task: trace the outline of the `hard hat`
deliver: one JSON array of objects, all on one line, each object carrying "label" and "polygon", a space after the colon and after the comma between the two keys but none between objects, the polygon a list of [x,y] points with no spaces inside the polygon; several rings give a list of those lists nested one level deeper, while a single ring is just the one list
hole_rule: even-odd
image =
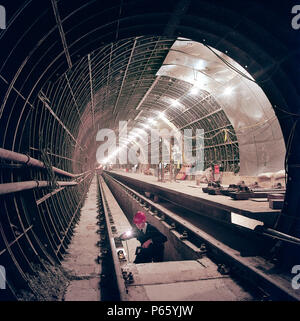
[{"label": "hard hat", "polygon": [[144,213],[140,211],[138,211],[135,215],[133,219],[134,224],[140,224],[146,222],[146,217],[145,213]]}]

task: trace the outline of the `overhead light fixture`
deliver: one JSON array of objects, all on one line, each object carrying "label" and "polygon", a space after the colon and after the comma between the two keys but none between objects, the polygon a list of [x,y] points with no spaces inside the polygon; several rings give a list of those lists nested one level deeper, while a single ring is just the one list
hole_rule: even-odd
[{"label": "overhead light fixture", "polygon": [[195,95],[199,93],[200,88],[196,86],[193,86],[190,91],[191,96],[192,95]]},{"label": "overhead light fixture", "polygon": [[141,128],[138,128],[135,130],[141,134],[144,134],[146,132]]},{"label": "overhead light fixture", "polygon": [[228,95],[231,95],[233,92],[233,88],[231,87],[227,87],[226,89],[225,87],[224,93],[223,91],[224,95],[230,96]]},{"label": "overhead light fixture", "polygon": [[151,117],[148,121],[148,123],[152,125],[156,125],[157,122],[155,122],[157,121],[152,118]]},{"label": "overhead light fixture", "polygon": [[164,118],[165,116],[164,112],[159,112],[158,115],[159,118]]},{"label": "overhead light fixture", "polygon": [[178,105],[180,104],[178,100],[174,100],[171,105],[174,107],[180,106]]},{"label": "overhead light fixture", "polygon": [[205,70],[206,68],[207,62],[201,59],[195,64],[195,69],[198,70]]}]

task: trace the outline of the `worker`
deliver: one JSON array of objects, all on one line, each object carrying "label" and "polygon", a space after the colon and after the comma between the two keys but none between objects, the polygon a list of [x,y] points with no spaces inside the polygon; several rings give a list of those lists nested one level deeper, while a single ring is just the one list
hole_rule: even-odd
[{"label": "worker", "polygon": [[164,249],[164,244],[167,240],[167,238],[153,226],[146,222],[146,216],[144,212],[138,211],[133,218],[133,222],[136,226],[131,233],[125,232],[120,237],[121,240],[127,240],[135,237],[141,244],[136,250],[136,257],[133,263],[137,264],[140,263],[159,262],[163,261]]}]

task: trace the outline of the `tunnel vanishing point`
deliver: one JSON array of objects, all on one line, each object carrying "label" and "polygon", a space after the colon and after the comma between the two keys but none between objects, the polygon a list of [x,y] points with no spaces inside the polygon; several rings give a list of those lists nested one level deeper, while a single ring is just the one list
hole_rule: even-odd
[{"label": "tunnel vanishing point", "polygon": [[[224,172],[245,177],[259,177],[263,174],[284,171],[285,198],[278,219],[270,228],[294,238],[300,238],[300,150],[298,146],[299,137],[300,93],[300,31],[298,27],[298,7],[291,1],[271,3],[257,0],[238,1],[204,0],[112,0],[108,1],[70,0],[24,1],[26,0],[1,2],[0,27],[0,263],[2,274],[0,284],[5,290],[4,300],[19,300],[21,291],[36,292],[30,281],[37,272],[61,264],[71,242],[74,228],[80,221],[80,213],[96,170],[102,160],[97,158],[97,151],[102,142],[96,141],[97,133],[104,128],[120,133],[119,122],[126,122],[128,131],[152,129],[156,126],[178,131],[204,129],[203,165],[205,170],[212,164],[220,164]],[[279,258],[288,269],[300,262],[293,246],[286,243]],[[157,167],[141,162],[140,169],[149,171]],[[177,164],[173,158],[173,165],[179,167],[185,164],[181,154]],[[113,165],[125,170],[133,166]],[[101,166],[110,165],[108,159]],[[138,138],[133,135],[131,141]]]}]

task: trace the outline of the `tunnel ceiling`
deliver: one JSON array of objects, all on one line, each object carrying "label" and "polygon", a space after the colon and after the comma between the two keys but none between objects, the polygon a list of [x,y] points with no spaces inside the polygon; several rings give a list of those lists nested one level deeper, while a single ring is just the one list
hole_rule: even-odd
[{"label": "tunnel ceiling", "polygon": [[[58,263],[62,261],[72,237],[74,227],[79,219],[80,211],[90,184],[95,163],[96,146],[93,141],[99,125],[115,129],[119,120],[130,119],[130,126],[144,123],[155,111],[163,109],[170,100],[180,98],[184,108],[189,105],[184,114],[180,108],[166,110],[167,117],[179,128],[202,125],[206,130],[207,161],[214,159],[224,146],[224,133],[216,133],[222,124],[228,129],[230,141],[223,153],[237,163],[240,157],[241,137],[238,129],[249,124],[236,124],[233,117],[216,96],[199,103],[211,91],[203,87],[195,96],[186,94],[194,85],[186,79],[159,72],[174,42],[179,38],[191,39],[227,54],[233,61],[244,67],[262,89],[273,109],[266,119],[276,115],[288,150],[284,166],[289,169],[285,202],[278,230],[299,237],[299,170],[300,148],[293,141],[299,142],[298,122],[300,94],[300,42],[299,31],[291,28],[291,10],[294,1],[263,2],[259,0],[246,1],[222,0],[58,0],[16,0],[0,2],[6,9],[7,26],[0,34],[0,152],[18,151],[18,161],[2,157],[0,163],[0,179],[5,195],[0,195],[1,209],[0,232],[0,262],[12,268],[8,287],[17,299],[16,289],[29,288],[31,276],[36,274],[37,265],[47,270],[47,263]],[[14,188],[28,184],[32,188],[7,193],[6,184]],[[281,139],[275,124],[269,137]],[[263,147],[263,129],[258,138],[251,132],[251,139],[259,139]],[[60,183],[59,189],[55,184],[55,177]],[[210,145],[221,146],[210,150]]]},{"label": "tunnel ceiling", "polygon": [[[68,134],[68,143],[83,152],[88,146],[95,145],[95,134],[98,129],[109,128],[118,131],[120,121],[127,121],[129,130],[135,128],[143,128],[149,119],[156,119],[161,111],[178,130],[191,129],[205,129],[205,168],[213,162],[222,162],[226,170],[235,171],[242,157],[241,174],[256,175],[262,172],[282,169],[285,148],[276,117],[268,100],[249,73],[227,56],[211,48],[187,39],[180,38],[174,41],[163,37],[135,37],[112,43],[88,54],[53,83],[47,83],[38,95],[39,112],[45,108],[52,114],[50,118],[62,123]],[[32,150],[43,150],[46,146],[51,151],[51,145],[45,146],[45,140],[38,139]],[[268,143],[270,148],[265,149],[262,156],[257,142]],[[48,127],[44,127],[42,137],[49,135]],[[257,127],[264,140],[257,139]],[[237,138],[234,127],[243,133]],[[228,102],[228,96],[234,96],[233,101]],[[72,128],[73,135],[69,134],[68,128]],[[244,128],[252,129],[253,133],[244,130]],[[232,90],[233,93],[226,94],[226,90]],[[249,137],[253,137],[254,141],[249,141]],[[274,149],[274,140],[278,147]],[[244,88],[240,85],[246,81]],[[249,158],[249,149],[252,153]],[[261,128],[263,122],[265,129]],[[276,152],[278,157],[273,157]]]},{"label": "tunnel ceiling", "polygon": [[[237,149],[238,141],[231,121],[219,101],[212,97],[197,105],[209,91],[203,89],[193,97],[189,97],[184,93],[192,87],[190,83],[172,76],[157,74],[175,40],[182,36],[199,41],[225,52],[229,49],[231,57],[241,65],[245,66],[266,92],[280,107],[275,113],[281,118],[281,110],[293,105],[287,101],[298,96],[290,80],[286,79],[286,84],[290,86],[289,94],[277,92],[274,79],[269,83],[268,75],[272,76],[278,72],[277,80],[283,81],[285,74],[276,67],[276,60],[286,62],[286,57],[294,56],[298,53],[288,51],[282,41],[276,41],[276,36],[291,44],[288,37],[284,38],[284,31],[268,33],[269,24],[277,13],[271,11],[267,19],[261,14],[264,6],[254,1],[244,3],[241,18],[238,4],[230,1],[225,5],[203,1],[116,1],[112,2],[76,1],[72,2],[52,0],[47,5],[34,1],[22,2],[7,6],[8,26],[1,34],[1,40],[7,44],[1,52],[2,60],[0,72],[2,101],[0,110],[2,125],[1,141],[4,148],[25,152],[37,158],[46,147],[53,163],[74,171],[84,170],[87,164],[94,164],[95,146],[91,141],[99,127],[115,128],[119,120],[130,119],[132,126],[152,115],[152,111],[163,109],[165,96],[175,100],[181,98],[184,105],[192,106],[184,114],[180,108],[167,111],[169,117],[178,128],[202,126],[208,133],[207,147],[224,144],[224,135],[217,135],[217,130],[225,126],[236,149],[223,147],[222,154],[230,153],[228,159],[239,161]],[[214,150],[209,158],[218,156]],[[211,19],[216,7],[218,13]]]},{"label": "tunnel ceiling", "polygon": [[[249,175],[257,175],[263,172],[276,171],[283,169],[285,150],[284,142],[279,124],[271,104],[259,85],[247,71],[248,65],[241,66],[228,56],[228,50],[223,53],[209,46],[183,38],[178,38],[171,48],[162,66],[158,72],[158,76],[172,77],[194,85],[189,89],[185,88],[176,101],[179,108],[174,108],[172,102],[167,102],[169,112],[178,112],[178,116],[169,118],[179,129],[192,128],[203,128],[205,132],[205,156],[212,154],[211,160],[223,161],[227,165],[235,160],[240,159],[240,174]],[[239,148],[239,158],[235,153],[234,148]],[[189,102],[188,98],[194,96],[195,102]],[[225,166],[226,170],[230,170],[230,166]],[[202,96],[197,95],[202,92]]]},{"label": "tunnel ceiling", "polygon": [[[161,37],[135,37],[110,44],[85,56],[53,84],[46,84],[39,94],[39,109],[47,108],[54,115],[61,119],[67,128],[73,128],[78,144],[74,144],[82,151],[89,145],[95,144],[95,132],[100,129],[107,128],[118,130],[120,121],[128,120],[128,129],[137,128],[144,125],[151,118],[156,118],[159,112],[165,112],[165,117],[174,124],[177,129],[190,128],[194,129],[203,128],[206,133],[205,141],[206,145],[206,166],[214,160],[223,161],[228,170],[234,170],[234,166],[239,162],[238,144],[232,125],[221,107],[210,92],[202,90],[189,94],[193,86],[187,81],[168,76],[160,76],[160,71],[175,41]],[[39,139],[40,146],[36,146],[35,149],[44,149],[43,141]],[[228,141],[224,142],[224,129],[227,129]],[[172,107],[172,102],[181,100],[176,108]],[[46,127],[42,137],[47,136],[49,131]]]}]

